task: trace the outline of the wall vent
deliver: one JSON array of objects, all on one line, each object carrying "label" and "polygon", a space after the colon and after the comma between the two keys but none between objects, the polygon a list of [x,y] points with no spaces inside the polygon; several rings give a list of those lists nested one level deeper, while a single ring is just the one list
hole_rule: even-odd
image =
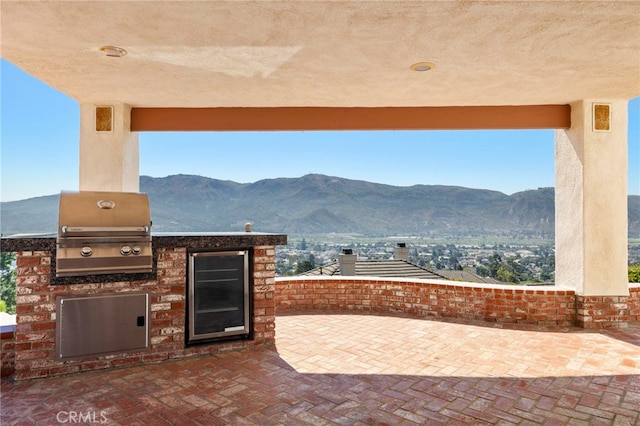
[{"label": "wall vent", "polygon": [[95,126],[96,132],[109,132],[113,131],[113,106],[96,106],[95,111]]},{"label": "wall vent", "polygon": [[611,105],[602,103],[593,103],[593,132],[607,132],[611,131]]}]

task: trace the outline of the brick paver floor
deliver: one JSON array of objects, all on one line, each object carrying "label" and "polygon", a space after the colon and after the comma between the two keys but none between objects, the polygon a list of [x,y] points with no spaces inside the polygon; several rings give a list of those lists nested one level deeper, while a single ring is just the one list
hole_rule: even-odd
[{"label": "brick paver floor", "polygon": [[2,425],[21,424],[39,425],[84,423],[135,425],[412,425],[469,424],[540,425],[640,425],[640,323],[621,330],[588,331],[584,330],[503,329],[483,325],[371,315],[313,315],[278,316],[276,346],[107,371],[92,372],[18,383],[3,380],[1,401]]}]

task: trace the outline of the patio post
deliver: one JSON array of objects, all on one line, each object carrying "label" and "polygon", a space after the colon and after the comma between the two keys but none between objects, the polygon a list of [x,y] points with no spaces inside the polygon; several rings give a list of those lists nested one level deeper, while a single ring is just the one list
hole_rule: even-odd
[{"label": "patio post", "polygon": [[556,284],[574,289],[577,295],[577,322],[586,327],[612,326],[625,325],[625,304],[629,291],[627,270],[628,254],[627,222],[628,116],[626,100],[583,100],[572,104],[571,129],[555,131],[555,161],[556,181],[555,193],[556,223],[555,228],[556,250]]},{"label": "patio post", "polygon": [[91,191],[110,191],[133,192],[139,191],[139,142],[138,132],[130,132],[130,122],[131,106],[123,104],[106,104],[80,104],[80,110],[79,189]]}]

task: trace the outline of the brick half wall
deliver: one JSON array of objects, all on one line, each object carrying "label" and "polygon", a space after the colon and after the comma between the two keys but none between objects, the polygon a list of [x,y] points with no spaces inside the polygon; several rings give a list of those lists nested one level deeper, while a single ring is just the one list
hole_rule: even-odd
[{"label": "brick half wall", "polygon": [[629,291],[629,296],[576,296],[577,325],[584,328],[626,328],[629,322],[640,322],[640,284],[630,284]]},{"label": "brick half wall", "polygon": [[418,317],[453,318],[509,324],[524,324],[548,326],[574,326],[576,321],[575,294],[573,290],[561,289],[552,286],[538,287],[529,287],[502,285],[475,285],[468,283],[453,283],[444,281],[432,282],[404,279],[392,279],[327,277],[322,279],[297,277],[293,278],[276,278],[276,309],[278,313],[309,311],[350,311],[405,314]]},{"label": "brick half wall", "polygon": [[630,284],[629,308],[629,318],[630,322],[640,322],[640,284]]}]

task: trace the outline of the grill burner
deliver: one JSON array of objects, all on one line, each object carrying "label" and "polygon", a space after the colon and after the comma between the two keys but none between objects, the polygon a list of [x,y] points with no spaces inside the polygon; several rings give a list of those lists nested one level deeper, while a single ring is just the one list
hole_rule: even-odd
[{"label": "grill burner", "polygon": [[144,273],[152,271],[151,224],[149,202],[146,194],[138,193],[80,191],[82,192],[62,192],[60,197],[56,260],[56,277],[117,273]]}]

